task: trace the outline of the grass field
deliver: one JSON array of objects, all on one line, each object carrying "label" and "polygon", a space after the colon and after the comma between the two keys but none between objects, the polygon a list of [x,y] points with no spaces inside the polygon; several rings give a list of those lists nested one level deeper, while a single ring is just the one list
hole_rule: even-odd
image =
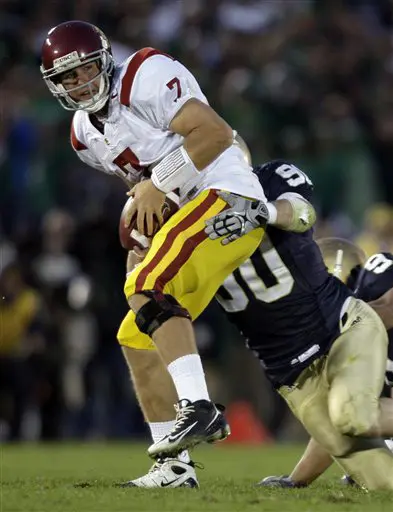
[{"label": "grass field", "polygon": [[227,446],[205,447],[196,450],[194,459],[203,463],[206,469],[199,471],[201,489],[163,489],[153,490],[116,488],[115,483],[139,476],[149,468],[150,462],[145,453],[146,445],[125,444],[93,444],[29,445],[1,446],[1,478],[0,511],[53,512],[187,511],[296,512],[389,512],[393,512],[393,494],[385,492],[367,494],[361,491],[345,488],[338,482],[339,470],[333,470],[310,489],[286,490],[257,488],[253,485],[263,477],[272,474],[281,474],[290,469],[301,452],[301,447],[276,446],[247,448]]}]

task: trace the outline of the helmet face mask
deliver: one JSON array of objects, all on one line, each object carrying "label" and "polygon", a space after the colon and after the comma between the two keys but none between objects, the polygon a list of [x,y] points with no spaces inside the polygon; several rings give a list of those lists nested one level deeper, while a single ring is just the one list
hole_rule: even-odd
[{"label": "helmet face mask", "polygon": [[[72,21],[61,24],[50,30],[43,46],[41,71],[44,81],[53,95],[66,110],[83,110],[90,113],[98,112],[104,107],[109,97],[111,85],[111,79],[114,68],[114,63],[109,42],[105,35],[96,27],[88,23],[76,21]],[[93,62],[97,62],[99,73],[84,83],[66,89],[61,81],[64,74],[75,69]],[[81,90],[90,92],[86,99],[80,100],[74,99],[71,95],[76,96]]]}]

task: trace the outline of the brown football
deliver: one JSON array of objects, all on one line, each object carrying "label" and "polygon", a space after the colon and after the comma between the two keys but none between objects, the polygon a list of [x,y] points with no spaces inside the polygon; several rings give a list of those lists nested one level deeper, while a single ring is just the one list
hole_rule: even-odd
[{"label": "brown football", "polygon": [[[150,246],[151,238],[140,234],[135,227],[136,221],[136,216],[130,223],[129,227],[125,227],[124,222],[126,212],[130,206],[134,199],[131,195],[127,200],[124,206],[120,217],[119,226],[119,236],[122,247],[127,250],[131,250],[136,246],[143,250]],[[179,208],[179,199],[176,193],[169,193],[166,198],[163,208],[163,218],[165,222],[177,212]],[[154,234],[160,229],[157,220],[155,224]]]}]

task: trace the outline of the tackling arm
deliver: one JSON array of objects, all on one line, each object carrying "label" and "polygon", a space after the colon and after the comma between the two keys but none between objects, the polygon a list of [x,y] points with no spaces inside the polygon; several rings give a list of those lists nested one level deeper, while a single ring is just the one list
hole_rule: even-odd
[{"label": "tackling arm", "polygon": [[273,203],[277,209],[277,220],[272,224],[279,228],[288,231],[299,233],[309,230],[314,224],[316,220],[316,213],[312,204],[300,195],[296,193],[289,192],[282,195],[275,201]]},{"label": "tackling arm", "polygon": [[308,201],[298,194],[289,192],[281,195],[276,201],[265,203],[263,201],[249,200],[235,194],[220,191],[219,195],[229,204],[230,208],[205,222],[206,226],[205,231],[211,239],[215,239],[224,237],[221,243],[225,245],[239,238],[253,229],[260,227],[265,227],[267,223],[283,230],[299,233],[305,232],[312,227],[316,219],[316,214],[314,208]]},{"label": "tackling arm", "polygon": [[291,480],[297,485],[309,485],[328,469],[333,464],[333,459],[325,449],[312,438],[311,438],[302,457],[290,475]]},{"label": "tackling arm", "polygon": [[311,438],[302,457],[292,472],[290,476],[272,476],[264,478],[259,485],[266,487],[297,488],[306,487],[314,481],[330,467],[333,462],[333,460],[326,450],[312,438]]}]

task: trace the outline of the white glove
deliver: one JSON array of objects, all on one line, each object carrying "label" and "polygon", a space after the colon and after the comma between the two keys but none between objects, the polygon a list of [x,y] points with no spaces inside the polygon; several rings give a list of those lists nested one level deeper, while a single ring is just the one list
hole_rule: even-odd
[{"label": "white glove", "polygon": [[269,210],[267,204],[259,200],[251,200],[235,194],[227,192],[219,192],[218,194],[223,200],[227,202],[230,208],[212,218],[205,221],[206,226],[205,233],[213,240],[222,237],[226,237],[221,241],[222,245],[226,245],[255,229],[261,227],[265,227],[269,219]]}]

